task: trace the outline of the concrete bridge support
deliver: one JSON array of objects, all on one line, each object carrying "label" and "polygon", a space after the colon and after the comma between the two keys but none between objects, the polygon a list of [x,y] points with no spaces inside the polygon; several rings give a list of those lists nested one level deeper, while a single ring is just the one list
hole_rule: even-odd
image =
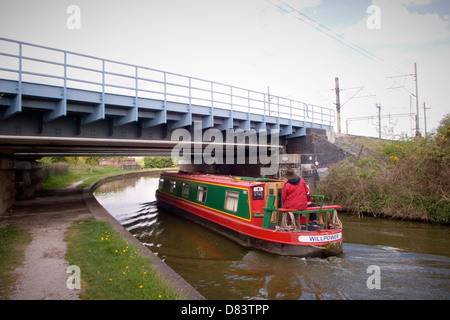
[{"label": "concrete bridge support", "polygon": [[[334,144],[334,132],[328,130],[312,128],[306,128],[306,136],[280,140],[285,149],[280,150],[278,165],[278,172],[270,177],[283,177],[287,168],[292,168],[308,183],[310,187],[314,187],[317,180],[319,180],[322,173],[326,174],[329,166],[346,158],[353,155]],[[209,173],[227,174],[231,175],[257,177],[261,176],[260,171],[263,166],[260,164],[249,164],[227,164],[219,165],[193,164],[180,166],[182,170]]]},{"label": "concrete bridge support", "polygon": [[42,189],[42,185],[43,179],[42,172],[43,164],[36,162],[20,161],[16,161],[15,168],[15,185],[17,193],[16,194],[16,200],[23,200],[32,198],[36,193]]},{"label": "concrete bridge support", "polygon": [[0,214],[3,214],[9,210],[14,204],[16,200],[22,200],[29,199],[35,196],[36,193],[42,189],[42,170],[43,164],[33,161],[17,161],[5,158],[0,158]]},{"label": "concrete bridge support", "polygon": [[15,161],[10,159],[0,158],[0,214],[5,212],[14,204],[15,200],[16,191],[15,186],[15,171],[14,167],[15,165]]}]

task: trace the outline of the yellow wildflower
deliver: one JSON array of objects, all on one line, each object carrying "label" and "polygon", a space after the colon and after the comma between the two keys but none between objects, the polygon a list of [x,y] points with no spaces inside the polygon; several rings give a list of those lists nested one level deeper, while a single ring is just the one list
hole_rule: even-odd
[{"label": "yellow wildflower", "polygon": [[390,156],[390,159],[393,164],[396,164],[398,162],[399,158],[396,156]]}]

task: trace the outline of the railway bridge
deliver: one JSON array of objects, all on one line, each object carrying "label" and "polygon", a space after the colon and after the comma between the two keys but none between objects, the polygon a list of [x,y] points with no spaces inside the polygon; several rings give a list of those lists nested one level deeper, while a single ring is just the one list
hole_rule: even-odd
[{"label": "railway bridge", "polygon": [[[310,130],[330,131],[335,120],[334,110],[282,97],[230,85],[142,66],[104,59],[83,54],[4,38],[0,38],[0,170],[1,188],[0,214],[11,206],[17,196],[17,185],[26,186],[27,191],[24,197],[32,196],[40,184],[40,164],[35,161],[45,156],[126,155],[170,155],[186,132],[201,131],[200,138],[182,142],[192,146],[192,157],[219,142],[231,150],[235,150],[235,159],[239,150],[239,135],[242,131],[247,138],[251,132],[266,140],[256,140],[257,145],[267,147],[265,160],[257,163],[264,168],[274,151],[286,152],[287,147],[304,138]],[[253,163],[236,164],[216,163],[215,170],[231,172],[235,169],[242,171],[255,167]],[[246,159],[250,157],[251,143],[245,142]],[[237,139],[227,140],[227,133],[234,133]],[[193,161],[197,168],[206,163]],[[203,141],[206,132],[210,132],[208,141]],[[214,157],[219,149],[215,148],[212,153]]]}]

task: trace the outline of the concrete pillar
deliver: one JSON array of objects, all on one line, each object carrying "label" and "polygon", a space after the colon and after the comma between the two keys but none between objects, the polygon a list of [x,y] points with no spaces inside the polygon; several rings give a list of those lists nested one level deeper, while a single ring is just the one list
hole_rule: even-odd
[{"label": "concrete pillar", "polygon": [[15,197],[16,193],[14,181],[15,179],[15,160],[0,158],[0,214],[4,213],[10,208],[11,208],[15,201]]},{"label": "concrete pillar", "polygon": [[17,192],[16,195],[16,200],[23,200],[31,198],[35,195],[36,192],[42,189],[42,180],[43,182],[42,172],[43,164],[37,162],[19,161],[21,162],[16,161],[15,166],[15,187]]}]

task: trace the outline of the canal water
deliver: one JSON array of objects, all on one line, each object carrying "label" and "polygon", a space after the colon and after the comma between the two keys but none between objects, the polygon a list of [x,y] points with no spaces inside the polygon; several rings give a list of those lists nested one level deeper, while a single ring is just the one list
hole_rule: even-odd
[{"label": "canal water", "polygon": [[344,226],[344,238],[343,255],[325,258],[311,258],[283,257],[245,248],[188,220],[156,208],[155,195],[159,180],[154,176],[112,181],[96,189],[95,197],[123,226],[208,299],[401,299],[450,299],[450,227],[414,222],[405,222],[380,218],[351,216],[343,214],[339,216]]}]

